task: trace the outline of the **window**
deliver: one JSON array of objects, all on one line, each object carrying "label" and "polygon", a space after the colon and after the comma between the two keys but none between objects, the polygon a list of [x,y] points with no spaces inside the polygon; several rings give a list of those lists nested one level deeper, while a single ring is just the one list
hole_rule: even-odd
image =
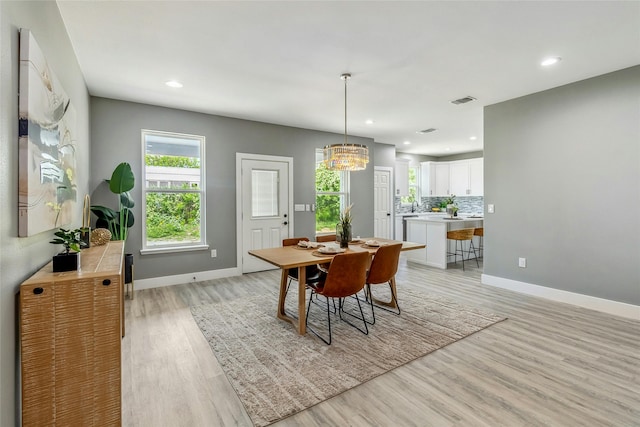
[{"label": "window", "polygon": [[414,202],[420,203],[419,171],[419,167],[408,167],[408,187],[409,195],[401,197],[401,203],[406,204],[411,204]]},{"label": "window", "polygon": [[316,233],[335,233],[336,225],[339,221],[340,213],[349,203],[349,172],[328,170],[324,163],[322,149],[316,150],[316,167],[315,171],[316,191]]},{"label": "window", "polygon": [[199,136],[143,130],[142,134],[144,158],[143,165],[144,184],[143,189],[143,252],[199,249],[205,246],[205,217],[204,208],[205,204],[204,173],[204,137]]}]

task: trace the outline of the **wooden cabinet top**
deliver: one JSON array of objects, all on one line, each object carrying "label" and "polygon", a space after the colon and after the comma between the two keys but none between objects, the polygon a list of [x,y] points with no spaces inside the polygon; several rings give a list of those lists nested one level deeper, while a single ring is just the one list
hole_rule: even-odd
[{"label": "wooden cabinet top", "polygon": [[53,273],[53,263],[51,261],[28,279],[23,282],[21,286],[43,283],[52,283],[78,279],[109,276],[114,275],[120,275],[122,271],[122,267],[124,251],[124,241],[111,241],[106,244],[99,246],[93,246],[80,252],[80,269],[76,271],[59,272]]}]

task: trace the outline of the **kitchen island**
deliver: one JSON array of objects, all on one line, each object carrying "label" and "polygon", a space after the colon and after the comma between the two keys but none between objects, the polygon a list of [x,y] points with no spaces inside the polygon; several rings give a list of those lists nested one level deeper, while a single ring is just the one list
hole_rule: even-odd
[{"label": "kitchen island", "polygon": [[[466,216],[453,217],[459,219],[451,219],[447,216],[426,216],[428,217],[406,218],[407,227],[406,234],[408,241],[416,242],[425,244],[426,248],[409,252],[405,255],[408,261],[443,269],[447,269],[447,252],[453,252],[454,248],[454,242],[447,241],[447,231],[468,228],[478,228],[483,227],[483,218],[479,216]],[[478,248],[478,242],[474,240],[474,245]],[[469,257],[474,258],[473,252]]]}]

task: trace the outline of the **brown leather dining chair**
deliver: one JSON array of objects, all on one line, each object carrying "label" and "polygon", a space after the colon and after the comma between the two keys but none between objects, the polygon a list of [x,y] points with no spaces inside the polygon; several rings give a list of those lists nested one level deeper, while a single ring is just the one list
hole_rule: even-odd
[{"label": "brown leather dining chair", "polygon": [[[312,298],[314,294],[324,296],[326,300],[326,304],[328,327],[328,340],[323,337],[309,325],[309,315],[311,308],[311,298],[309,301],[307,309],[306,320],[307,329],[320,338],[326,344],[330,345],[332,340],[331,325],[331,311],[329,303],[329,298],[339,298],[339,304],[338,312],[340,319],[344,321],[366,335],[368,334],[368,329],[360,301],[357,295],[365,286],[366,276],[366,269],[369,262],[370,254],[366,252],[359,252],[347,253],[335,255],[330,264],[327,275],[324,281],[308,284],[312,291]],[[344,299],[350,296],[355,296],[360,313],[360,317],[344,311]],[[344,313],[363,321],[364,330],[342,317],[343,312]]]},{"label": "brown leather dining chair", "polygon": [[336,240],[336,235],[334,234],[329,234],[327,235],[317,235],[316,237],[316,241],[319,242],[335,242]]},{"label": "brown leather dining chair", "polygon": [[[306,266],[306,283],[316,282],[320,280],[324,277],[324,273],[318,269],[317,265]],[[283,247],[297,245],[301,241],[309,241],[308,237],[295,237],[293,238],[287,238],[283,239],[282,243]],[[293,280],[298,280],[298,268],[288,270],[289,279],[285,293],[285,299],[292,281]]]},{"label": "brown leather dining chair", "polygon": [[[374,305],[381,309],[400,315],[400,308],[397,299],[397,294],[395,280],[395,276],[397,272],[402,243],[382,246],[376,251],[367,274],[365,295],[370,302],[373,320],[369,324],[375,324],[375,316]],[[381,304],[391,305],[393,302],[397,308],[397,312],[383,306],[374,304],[374,298],[372,292],[371,286],[378,284],[389,284],[392,299],[388,302],[381,302]]]}]

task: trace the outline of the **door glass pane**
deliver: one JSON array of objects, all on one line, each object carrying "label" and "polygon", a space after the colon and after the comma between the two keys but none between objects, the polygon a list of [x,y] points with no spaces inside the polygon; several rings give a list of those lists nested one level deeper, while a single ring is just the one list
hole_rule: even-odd
[{"label": "door glass pane", "polygon": [[263,170],[253,169],[252,172],[252,217],[256,218],[265,217],[274,217],[279,215],[278,207],[279,203],[279,195],[278,188],[279,178],[277,170]]}]

